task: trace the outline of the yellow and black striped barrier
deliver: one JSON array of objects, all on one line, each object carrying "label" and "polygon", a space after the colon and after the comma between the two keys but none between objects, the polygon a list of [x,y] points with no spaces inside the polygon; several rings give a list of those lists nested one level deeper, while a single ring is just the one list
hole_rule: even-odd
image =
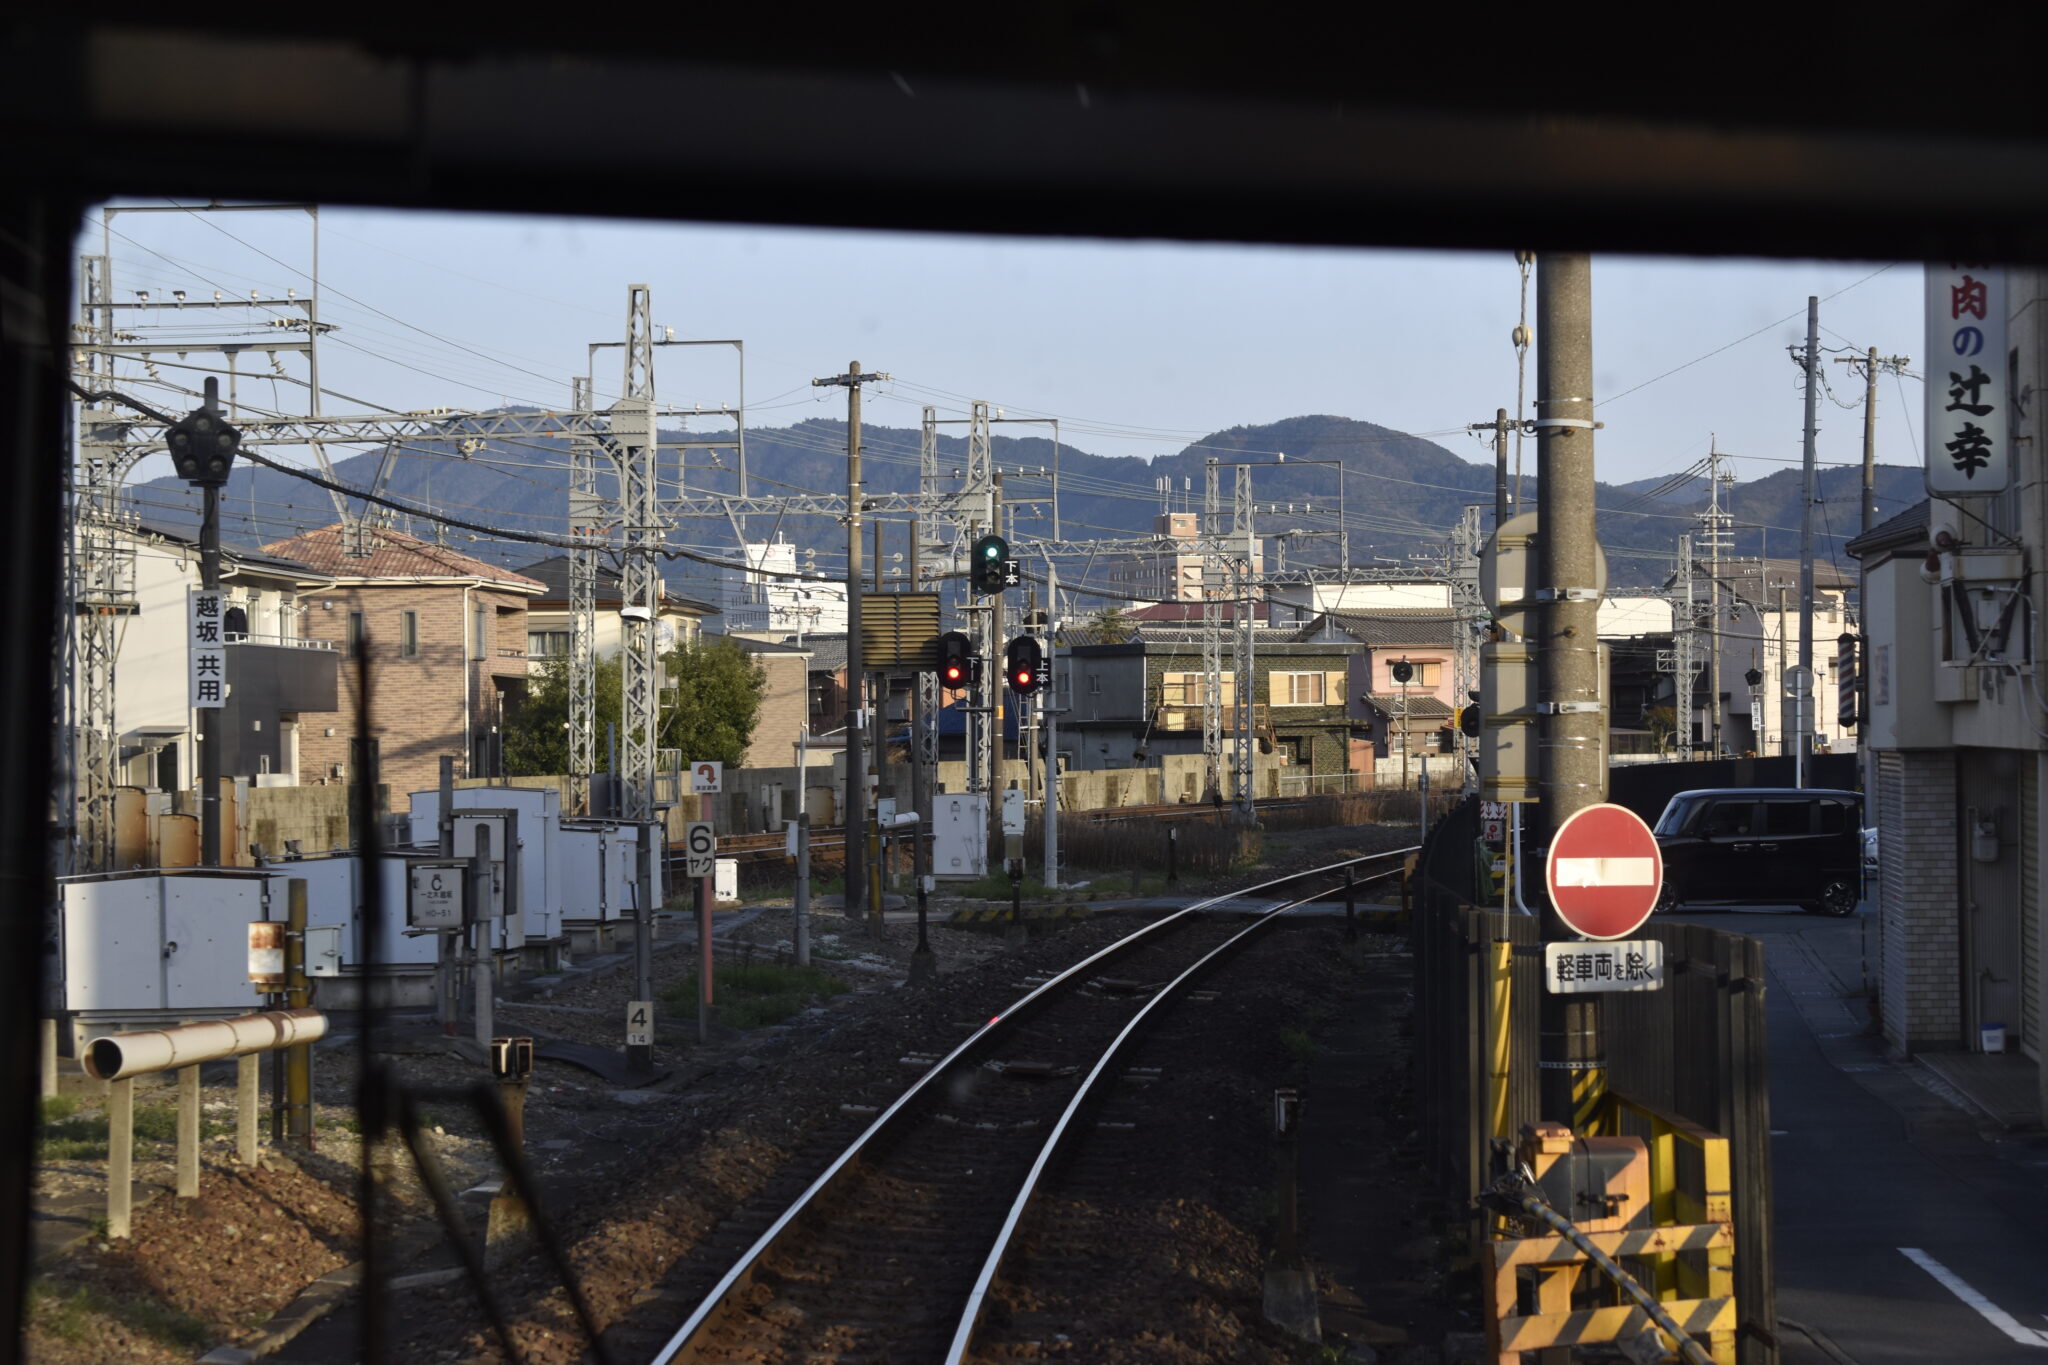
[{"label": "yellow and black striped barrier", "polygon": [[[1735,1365],[1738,1318],[1734,1284],[1734,1240],[1728,1139],[1610,1092],[1602,1100],[1601,1126],[1605,1132],[1633,1129],[1627,1136],[1586,1139],[1553,1124],[1524,1128],[1517,1166],[1540,1183],[1556,1161],[1579,1161],[1573,1185],[1597,1176],[1596,1187],[1578,1196],[1607,1200],[1607,1217],[1589,1216],[1583,1228],[1551,1208],[1542,1186],[1513,1175],[1498,1183],[1481,1201],[1505,1217],[1495,1227],[1539,1224],[1552,1235],[1498,1236],[1484,1246],[1480,1268],[1490,1347],[1500,1365],[1518,1361],[1522,1352],[1629,1341],[1655,1331],[1680,1358],[1694,1365]],[[1582,1280],[1587,1269],[1597,1269],[1611,1285],[1605,1292]],[[1631,1148],[1640,1154],[1617,1168],[1612,1162]],[[1682,1170],[1678,1159],[1681,1146],[1693,1149]]]}]

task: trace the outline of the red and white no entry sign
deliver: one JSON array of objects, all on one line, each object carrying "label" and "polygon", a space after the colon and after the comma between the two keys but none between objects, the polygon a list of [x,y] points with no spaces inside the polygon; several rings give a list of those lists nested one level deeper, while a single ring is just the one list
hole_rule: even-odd
[{"label": "red and white no entry sign", "polygon": [[1552,904],[1568,927],[1590,939],[1619,939],[1635,931],[1652,913],[1660,893],[1663,873],[1660,850],[1649,827],[1631,811],[1618,805],[1602,804],[1582,809],[1567,819],[1553,839],[1546,860],[1546,878]]}]

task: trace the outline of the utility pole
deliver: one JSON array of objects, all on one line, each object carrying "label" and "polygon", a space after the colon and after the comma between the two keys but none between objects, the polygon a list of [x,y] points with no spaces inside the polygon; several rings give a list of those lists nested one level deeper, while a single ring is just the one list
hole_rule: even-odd
[{"label": "utility pole", "polygon": [[[1538,253],[1537,276],[1539,349],[1537,415],[1540,525],[1535,579],[1540,607],[1539,664],[1540,801],[1548,841],[1569,816],[1606,798],[1596,584],[1591,258],[1582,253]],[[1598,994],[1546,994],[1541,1001],[1542,1116],[1581,1130],[1604,1089],[1604,1057]],[[1576,936],[1547,905],[1541,921],[1544,941],[1569,941]]]},{"label": "utility pole", "polygon": [[[933,780],[937,758],[936,715],[941,703],[939,676],[931,667],[920,667],[914,675],[911,727],[913,805],[919,821],[912,831],[914,891],[918,913],[918,939],[911,958],[910,980],[914,985],[936,979],[936,968],[928,934],[928,885],[930,878],[929,832],[934,828]],[[921,588],[920,563],[921,522],[915,517],[910,522],[907,568],[910,592]]]},{"label": "utility pole", "polygon": [[1722,559],[1724,550],[1732,550],[1732,513],[1722,507],[1722,491],[1734,482],[1733,474],[1722,474],[1720,463],[1724,456],[1710,434],[1710,453],[1708,459],[1710,506],[1704,518],[1705,540],[1709,562],[1709,626],[1707,643],[1709,664],[1709,711],[1707,727],[1710,758],[1723,758],[1721,617],[1720,604]]},{"label": "utility pole", "polygon": [[1511,500],[1509,489],[1507,454],[1507,438],[1511,428],[1506,409],[1498,409],[1494,421],[1470,424],[1467,429],[1475,432],[1490,431],[1494,433],[1495,473],[1494,507],[1496,529],[1509,519]]},{"label": "utility pole", "polygon": [[842,818],[845,835],[845,882],[844,911],[851,919],[865,898],[865,846],[869,815],[866,785],[865,721],[864,707],[865,681],[861,645],[861,595],[863,591],[861,517],[863,500],[860,438],[861,384],[888,380],[887,373],[863,373],[859,361],[853,361],[845,374],[812,380],[815,387],[837,386],[848,389],[848,559],[846,575],[848,638],[846,728],[846,808]]},{"label": "utility pole", "polygon": [[[1805,376],[1804,395],[1803,484],[1800,530],[1800,572],[1799,593],[1801,602],[1798,657],[1799,676],[1810,686],[1812,677],[1814,567],[1813,515],[1817,497],[1817,400],[1819,387],[1818,358],[1818,298],[1810,295],[1807,310],[1807,336],[1802,367]],[[1797,728],[1794,751],[1801,771],[1811,748],[1811,729],[1807,705],[1797,706]]]},{"label": "utility pole", "polygon": [[1910,358],[1901,356],[1880,358],[1876,347],[1870,347],[1865,356],[1836,357],[1836,362],[1861,369],[1866,382],[1860,530],[1864,534],[1871,530],[1878,516],[1874,488],[1876,417],[1878,377],[1881,372],[1902,373],[1910,363]]}]

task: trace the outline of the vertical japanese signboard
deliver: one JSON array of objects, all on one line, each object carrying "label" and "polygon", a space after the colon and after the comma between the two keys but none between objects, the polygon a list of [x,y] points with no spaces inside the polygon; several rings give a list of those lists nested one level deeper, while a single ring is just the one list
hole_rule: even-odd
[{"label": "vertical japanese signboard", "polygon": [[2010,487],[2012,474],[2008,433],[2009,386],[2006,335],[2006,286],[2004,270],[1978,264],[1931,262],[1926,267],[1927,356],[1926,367],[1926,487],[1931,495],[1948,500],[2001,493]]},{"label": "vertical japanese signboard", "polygon": [[223,593],[219,590],[194,588],[189,591],[188,610],[189,705],[194,708],[221,708],[226,694],[225,669],[225,640],[223,632]]}]

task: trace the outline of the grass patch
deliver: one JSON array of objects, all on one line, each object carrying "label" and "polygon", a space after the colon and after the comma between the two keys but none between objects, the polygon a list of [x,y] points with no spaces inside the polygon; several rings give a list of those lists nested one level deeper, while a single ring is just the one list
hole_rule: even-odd
[{"label": "grass patch", "polygon": [[[716,966],[714,973],[714,1000],[719,1022],[746,1031],[779,1022],[824,999],[844,993],[850,987],[816,967],[754,963]],[[679,1012],[694,1010],[699,988],[697,975],[693,973],[663,993],[663,1001],[669,1010]]]},{"label": "grass patch", "polygon": [[[38,1139],[37,1159],[41,1161],[104,1160],[108,1157],[110,1126],[106,1113],[77,1114],[75,1104],[54,1106],[46,1099]],[[177,1113],[175,1105],[138,1106],[134,1115],[134,1154],[139,1157],[149,1155],[149,1147],[161,1143],[175,1143],[177,1135]],[[198,1134],[203,1141],[231,1131],[229,1123],[207,1117],[202,1113]],[[56,1112],[62,1117],[49,1117]]]},{"label": "grass patch", "polygon": [[191,1314],[146,1295],[116,1298],[88,1284],[69,1292],[42,1280],[31,1285],[31,1294],[43,1311],[45,1328],[55,1337],[70,1342],[84,1342],[94,1333],[94,1318],[110,1318],[176,1349],[192,1350],[211,1342],[215,1334],[205,1322]]},{"label": "grass patch", "polygon": [[41,1122],[46,1124],[64,1120],[73,1116],[78,1108],[77,1096],[61,1094],[59,1095],[41,1097],[39,1109]]}]

